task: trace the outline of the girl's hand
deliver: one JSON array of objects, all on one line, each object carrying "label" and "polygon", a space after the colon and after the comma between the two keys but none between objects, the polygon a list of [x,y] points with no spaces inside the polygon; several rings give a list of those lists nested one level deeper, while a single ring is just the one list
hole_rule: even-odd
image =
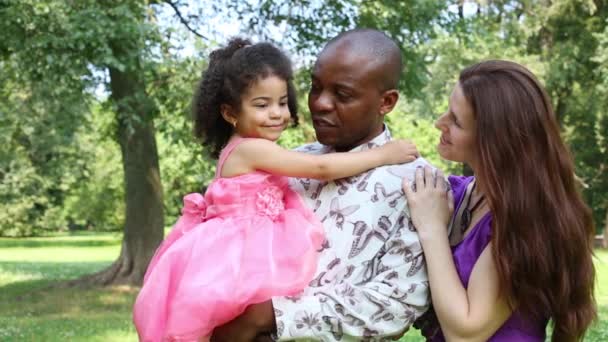
[{"label": "girl's hand", "polygon": [[396,139],[389,142],[383,145],[379,148],[383,154],[388,164],[399,164],[413,161],[419,157],[419,154],[416,147],[414,143],[408,140]]},{"label": "girl's hand", "polygon": [[447,229],[453,210],[453,203],[452,192],[448,190],[448,186],[443,176],[442,170],[437,170],[436,175],[433,175],[433,171],[428,165],[423,168],[418,168],[415,173],[415,184],[404,178],[403,188],[406,195],[412,221],[418,232],[421,239],[436,236],[447,233]]}]

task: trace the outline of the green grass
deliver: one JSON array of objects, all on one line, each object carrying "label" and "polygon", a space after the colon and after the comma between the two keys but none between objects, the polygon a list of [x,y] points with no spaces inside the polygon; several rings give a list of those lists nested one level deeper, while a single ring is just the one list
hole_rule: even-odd
[{"label": "green grass", "polygon": [[598,321],[588,332],[584,341],[608,341],[608,251],[603,251],[596,251],[596,260],[595,264],[596,268],[596,298],[598,305]]},{"label": "green grass", "polygon": [[[10,239],[0,238],[0,341],[137,341],[137,336],[131,321],[131,310],[137,289],[123,286],[97,289],[59,288],[49,288],[54,282],[73,278],[100,270],[107,266],[119,255],[121,235],[109,233],[90,234],[85,232],[76,234],[62,234],[51,237],[19,239]],[[587,334],[586,341],[608,341],[608,251],[598,251],[596,255],[597,283],[596,295],[599,307],[599,321]],[[406,342],[422,341],[418,331],[413,329],[399,341]]]},{"label": "green grass", "polygon": [[76,235],[61,235],[53,237],[20,239],[0,239],[0,341],[137,341],[137,335],[131,323],[131,309],[137,289],[127,287],[111,287],[99,289],[49,288],[50,285],[60,280],[70,279],[103,269],[116,259],[120,250],[120,234],[93,234],[80,233]]}]

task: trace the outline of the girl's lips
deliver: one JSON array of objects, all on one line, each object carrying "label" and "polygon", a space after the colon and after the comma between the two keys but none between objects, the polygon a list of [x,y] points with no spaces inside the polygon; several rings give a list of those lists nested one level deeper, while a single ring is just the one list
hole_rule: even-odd
[{"label": "girl's lips", "polygon": [[272,129],[282,129],[287,125],[283,123],[282,124],[270,125],[265,125],[264,127]]},{"label": "girl's lips", "polygon": [[442,134],[440,138],[440,143],[445,145],[449,145],[450,143]]}]

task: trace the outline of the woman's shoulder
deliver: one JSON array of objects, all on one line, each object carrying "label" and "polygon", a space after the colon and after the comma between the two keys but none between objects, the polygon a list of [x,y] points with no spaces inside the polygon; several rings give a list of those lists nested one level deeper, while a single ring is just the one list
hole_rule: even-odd
[{"label": "woman's shoulder", "polygon": [[453,190],[456,188],[464,187],[470,183],[474,178],[474,176],[466,176],[452,175],[448,175],[448,180]]},{"label": "woman's shoulder", "polygon": [[461,197],[464,196],[467,187],[470,182],[474,180],[474,176],[465,176],[451,175],[447,178],[455,200],[457,203]]}]

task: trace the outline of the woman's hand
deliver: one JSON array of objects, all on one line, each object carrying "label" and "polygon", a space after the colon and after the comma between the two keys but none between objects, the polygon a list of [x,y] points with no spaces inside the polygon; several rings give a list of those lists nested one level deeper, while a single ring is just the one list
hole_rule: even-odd
[{"label": "woman's hand", "polygon": [[388,142],[380,147],[380,151],[381,150],[388,164],[399,164],[413,161],[419,157],[418,151],[414,143],[407,140],[397,139]]},{"label": "woman's hand", "polygon": [[436,175],[433,174],[433,170],[428,166],[416,170],[414,184],[404,178],[403,183],[403,188],[406,195],[412,221],[422,239],[430,238],[439,234],[446,235],[448,226],[453,210],[453,203],[452,192],[448,190],[448,186],[443,176],[442,170],[437,170]]}]

